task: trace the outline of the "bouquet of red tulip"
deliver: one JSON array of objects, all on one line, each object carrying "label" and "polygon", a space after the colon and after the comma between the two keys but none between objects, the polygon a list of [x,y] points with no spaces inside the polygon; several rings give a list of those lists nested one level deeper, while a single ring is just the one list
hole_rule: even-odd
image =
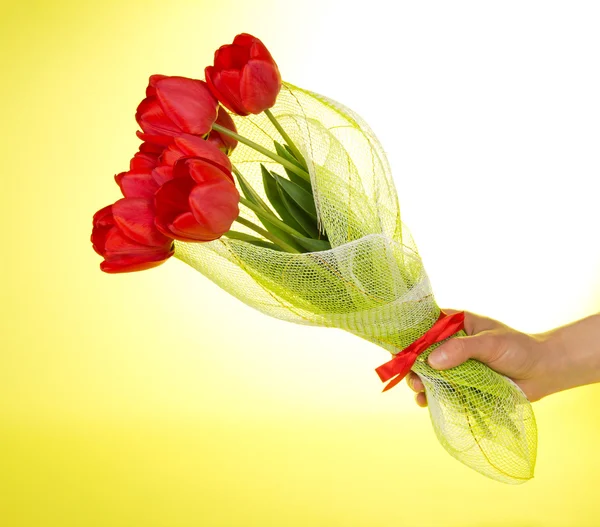
[{"label": "bouquet of red tulip", "polygon": [[390,351],[394,358],[376,370],[390,389],[412,369],[425,384],[433,427],[441,443],[452,456],[490,478],[509,483],[519,483],[533,477],[537,436],[533,411],[523,392],[509,380],[474,360],[447,371],[434,371],[426,362],[427,355],[444,340],[463,333],[463,314],[446,315],[437,306],[418,251],[401,220],[396,192],[384,151],[367,124],[355,113],[333,100],[282,82],[277,65],[262,41],[244,33],[216,51],[214,65],[205,68],[205,80],[153,75],[136,115],[142,143],[128,170],[115,177],[124,197],[95,213],[91,243],[103,259],[101,270],[112,273],[136,271],[155,267],[175,255],[245,303],[269,315],[296,323],[335,327],[347,330]]}]

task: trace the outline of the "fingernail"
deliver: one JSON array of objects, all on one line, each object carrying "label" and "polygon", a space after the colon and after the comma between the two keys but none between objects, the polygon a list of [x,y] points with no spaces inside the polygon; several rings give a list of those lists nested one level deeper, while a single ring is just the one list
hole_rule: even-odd
[{"label": "fingernail", "polygon": [[428,358],[429,365],[434,368],[438,368],[443,367],[447,360],[447,355],[445,351],[441,349],[437,349],[430,354]]}]

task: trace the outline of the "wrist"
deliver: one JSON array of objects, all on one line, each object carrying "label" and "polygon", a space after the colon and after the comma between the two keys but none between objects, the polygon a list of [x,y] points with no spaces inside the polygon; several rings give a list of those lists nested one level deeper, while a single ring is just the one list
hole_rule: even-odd
[{"label": "wrist", "polygon": [[563,331],[559,328],[536,336],[540,344],[540,348],[541,378],[544,379],[544,396],[548,395],[571,388],[569,380],[573,374],[572,370],[575,370],[575,365],[570,363],[570,358],[566,352],[567,349],[565,345]]},{"label": "wrist", "polygon": [[522,385],[527,385],[526,391],[530,401],[536,401],[559,391],[566,389],[564,372],[565,368],[565,355],[563,351],[563,337],[554,330],[545,333],[535,334],[526,334],[528,341],[527,347],[531,362],[530,368],[520,380]]},{"label": "wrist", "polygon": [[536,336],[540,343],[540,361],[542,365],[541,373],[546,380],[546,387],[547,395],[572,388],[600,381],[600,350],[599,346],[600,338],[600,316],[596,315]]}]

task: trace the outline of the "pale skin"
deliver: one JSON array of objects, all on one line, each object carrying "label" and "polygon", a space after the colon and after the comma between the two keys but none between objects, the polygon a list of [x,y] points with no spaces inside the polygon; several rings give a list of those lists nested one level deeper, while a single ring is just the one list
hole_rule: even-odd
[{"label": "pale skin", "polygon": [[[523,391],[530,401],[536,401],[551,394],[579,386],[600,382],[600,313],[544,333],[528,334],[517,331],[495,320],[465,311],[465,330],[468,336],[452,338],[433,351],[428,358],[429,365],[435,369],[444,370],[457,366],[470,358],[475,359],[513,380]],[[410,371],[406,382],[416,393],[416,401],[419,406],[426,407],[427,401],[423,384],[416,373]],[[445,313],[452,314],[456,310],[444,309]]]}]

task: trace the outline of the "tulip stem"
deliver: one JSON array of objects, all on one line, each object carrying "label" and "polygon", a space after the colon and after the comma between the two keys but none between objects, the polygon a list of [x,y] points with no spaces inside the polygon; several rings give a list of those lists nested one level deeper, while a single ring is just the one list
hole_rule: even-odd
[{"label": "tulip stem", "polygon": [[276,216],[271,212],[266,212],[260,207],[256,205],[250,201],[240,196],[240,203],[241,203],[253,211],[254,211],[257,216],[271,223],[285,232],[293,236],[298,237],[304,238],[304,235],[303,235],[285,223]]},{"label": "tulip stem", "polygon": [[[243,176],[239,170],[234,166],[232,164],[232,170],[248,190],[256,204],[246,198],[240,197],[240,202],[252,210],[261,218],[273,224],[293,236],[303,236],[302,234],[292,228],[282,221],[262,199]],[[261,212],[260,208],[264,209]]]},{"label": "tulip stem", "polygon": [[298,149],[287,133],[280,124],[279,122],[269,109],[263,111],[277,130],[285,142],[293,152],[294,156],[301,164],[305,164],[304,157]]},{"label": "tulip stem", "polygon": [[[223,236],[227,237],[234,240],[238,240],[250,243],[256,245],[265,243],[265,240],[263,238],[259,238],[243,232],[232,230],[228,230]],[[281,248],[273,244],[277,249],[282,250]]]},{"label": "tulip stem", "polygon": [[260,227],[250,221],[238,216],[235,221],[236,221],[243,225],[260,234],[265,238],[277,245],[281,248],[287,252],[294,253],[301,253],[293,247],[271,233]]},{"label": "tulip stem", "polygon": [[232,131],[231,130],[216,123],[213,122],[212,129],[218,132],[229,136],[261,153],[280,164],[292,172],[293,172],[308,182],[310,182],[310,175],[304,170],[300,168],[295,164],[276,154],[256,143]]}]

